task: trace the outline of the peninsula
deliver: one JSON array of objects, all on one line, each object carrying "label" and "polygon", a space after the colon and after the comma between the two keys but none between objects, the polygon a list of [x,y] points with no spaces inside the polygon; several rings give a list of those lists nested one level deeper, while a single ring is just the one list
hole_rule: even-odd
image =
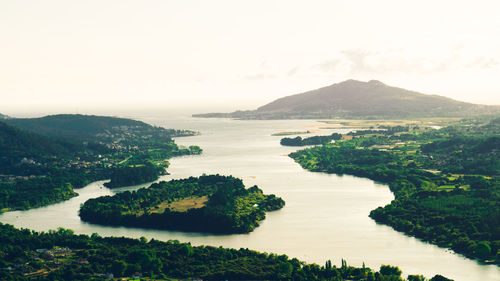
[{"label": "peninsula", "polygon": [[17,119],[13,118],[0,120],[0,212],[26,209],[43,206],[62,201],[77,195],[74,189],[83,187],[93,181],[111,179],[107,186],[114,187],[133,185],[156,180],[158,176],[164,173],[169,164],[168,159],[175,156],[193,154],[200,154],[202,150],[198,146],[179,147],[171,137],[189,136],[197,134],[191,131],[167,129],[152,126],[143,122],[129,119],[101,116],[77,115],[53,115],[40,118]]},{"label": "peninsula", "polygon": [[367,178],[387,184],[396,197],[390,204],[372,211],[370,215],[377,222],[389,225],[395,229],[442,247],[451,248],[456,252],[483,262],[500,264],[500,245],[499,241],[500,217],[500,134],[500,118],[476,118],[461,120],[455,124],[438,130],[414,126],[389,128],[382,130],[363,130],[350,134],[352,138],[309,148],[292,153],[288,155],[307,170],[327,173],[346,174]]}]

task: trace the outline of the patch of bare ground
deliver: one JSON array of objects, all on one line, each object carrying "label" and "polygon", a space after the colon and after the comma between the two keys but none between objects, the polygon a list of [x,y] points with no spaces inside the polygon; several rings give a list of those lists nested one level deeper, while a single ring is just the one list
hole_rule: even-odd
[{"label": "patch of bare ground", "polygon": [[182,200],[169,203],[170,202],[163,202],[151,210],[151,213],[163,213],[166,209],[170,209],[171,211],[178,212],[185,212],[191,209],[195,209],[204,207],[209,200],[208,196],[203,196],[201,197],[188,197]]}]

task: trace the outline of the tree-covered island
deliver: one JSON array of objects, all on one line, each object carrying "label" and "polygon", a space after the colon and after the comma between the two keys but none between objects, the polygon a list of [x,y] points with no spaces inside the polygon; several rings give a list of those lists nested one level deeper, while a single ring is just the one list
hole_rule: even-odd
[{"label": "tree-covered island", "polygon": [[152,126],[143,122],[127,119],[111,117],[79,115],[55,115],[40,118],[22,119],[5,119],[0,124],[0,212],[27,209],[52,204],[77,195],[74,189],[83,187],[92,181],[110,179],[109,187],[133,185],[156,180],[160,174],[164,174],[169,163],[167,159],[176,156],[202,153],[197,145],[186,148],[178,146],[172,138],[196,135],[193,131],[167,129]]},{"label": "tree-covered island", "polygon": [[484,262],[500,264],[500,130],[500,118],[476,118],[462,121],[454,125],[437,130],[415,127],[389,129],[383,132],[373,131],[361,131],[351,134],[353,138],[302,150],[289,155],[305,169],[320,172],[356,175],[387,184],[396,197],[390,204],[372,211],[370,216],[378,222],[390,225],[397,230],[440,246],[449,248],[470,258],[476,258]]},{"label": "tree-covered island", "polygon": [[338,133],[333,133],[333,134],[325,136],[315,136],[304,138],[298,136],[294,138],[288,138],[288,137],[280,139],[280,144],[286,146],[297,146],[318,145],[323,144],[334,141],[342,139],[342,135]]},{"label": "tree-covered island", "polygon": [[105,196],[88,200],[81,206],[79,214],[83,221],[107,225],[117,225],[163,229],[217,233],[247,233],[253,231],[265,217],[265,212],[281,209],[285,204],[282,199],[273,195],[265,195],[256,185],[246,189],[241,180],[231,176],[208,175],[179,180],[163,181],[152,185],[148,188],[143,188],[133,192],[128,191],[111,196]]}]

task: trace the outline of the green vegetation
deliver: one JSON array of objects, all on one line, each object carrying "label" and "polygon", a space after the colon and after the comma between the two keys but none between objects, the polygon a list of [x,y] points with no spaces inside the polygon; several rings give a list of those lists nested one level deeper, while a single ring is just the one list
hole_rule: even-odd
[{"label": "green vegetation", "polygon": [[89,200],[81,206],[80,213],[81,220],[108,225],[121,225],[128,226],[219,233],[245,233],[253,231],[265,217],[265,212],[281,209],[285,204],[282,199],[273,195],[266,195],[256,186],[245,189],[241,180],[230,176],[210,175],[204,176],[198,178],[192,177],[185,179],[157,183],[148,188],[143,188],[133,192],[125,192],[110,196],[105,196]]},{"label": "green vegetation", "polygon": [[[282,255],[262,253],[247,249],[229,249],[220,247],[196,246],[174,240],[163,242],[156,240],[122,238],[103,238],[96,234],[91,236],[74,234],[71,230],[59,228],[57,231],[37,232],[25,229],[18,229],[0,223],[0,279],[5,281],[20,280],[105,280],[112,276],[116,278],[142,276],[141,280],[173,280],[199,278],[206,280],[363,280],[376,281],[402,280],[400,268],[383,264],[378,272],[366,267],[357,268],[350,266],[343,260],[340,267],[333,265],[331,261],[326,261],[325,265],[310,264]],[[410,275],[407,280],[424,280],[421,275]],[[442,276],[436,275],[432,281],[445,280]]]},{"label": "green vegetation", "polygon": [[333,134],[326,136],[316,136],[305,138],[304,139],[299,136],[298,136],[294,138],[285,138],[281,139],[280,144],[286,146],[298,146],[315,145],[324,144],[332,141],[340,140],[342,137],[342,135],[337,133],[333,133]]},{"label": "green vegetation", "polygon": [[123,166],[115,168],[111,173],[110,176],[111,181],[104,184],[106,187],[110,188],[135,185],[139,184],[153,181],[157,180],[160,174],[164,174],[165,172],[164,168],[156,166],[149,162],[147,162],[143,165],[133,166]]},{"label": "green vegetation", "polygon": [[75,166],[68,165],[77,159],[87,160],[92,152],[88,150],[82,145],[66,140],[47,137],[20,130],[0,122],[0,212],[15,209],[27,209],[46,205],[68,199],[77,195],[72,189],[82,187],[90,182],[105,177],[104,169],[97,168],[91,171],[85,171]]},{"label": "green vegetation", "polygon": [[31,131],[43,135],[75,140],[82,142],[103,141],[105,142],[116,141],[117,137],[113,135],[129,136],[140,135],[140,137],[149,135],[153,138],[191,136],[196,134],[196,132],[185,130],[164,129],[159,127],[155,127],[140,121],[122,118],[103,116],[83,115],[75,114],[62,114],[58,115],[52,115],[39,118],[12,118],[2,120],[6,123],[24,130]]},{"label": "green vegetation", "polygon": [[459,253],[488,262],[500,264],[500,155],[500,118],[491,120],[477,119],[461,121],[455,125],[436,130],[413,127],[409,127],[405,130],[396,129],[376,134],[354,134],[355,138],[299,151],[289,155],[303,167],[312,171],[354,175],[389,184],[389,188],[395,195],[395,199],[388,205],[372,211],[370,216],[378,222],[390,225],[397,230],[441,246],[450,248]]},{"label": "green vegetation", "polygon": [[0,122],[0,212],[19,209],[27,209],[46,205],[65,200],[77,195],[72,188],[80,188],[93,181],[111,178],[109,186],[114,187],[137,184],[155,180],[164,172],[169,163],[165,160],[178,155],[201,154],[201,149],[195,145],[188,148],[178,147],[171,137],[196,134],[190,131],[169,130],[151,126],[142,122],[132,120],[108,117],[73,115],[57,115],[33,119],[7,119],[3,120],[26,128],[33,131],[25,131]]}]

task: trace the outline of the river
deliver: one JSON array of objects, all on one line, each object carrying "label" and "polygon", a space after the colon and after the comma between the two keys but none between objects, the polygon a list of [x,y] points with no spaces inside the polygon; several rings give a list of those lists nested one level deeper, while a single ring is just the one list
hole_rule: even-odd
[{"label": "river", "polygon": [[[145,185],[110,190],[104,187],[102,182],[96,182],[76,191],[81,195],[67,201],[49,206],[25,211],[8,212],[0,215],[1,222],[36,230],[47,230],[59,227],[70,228],[76,232],[85,234],[98,233],[103,236],[147,237],[163,240],[175,239],[195,245],[207,245],[250,249],[287,255],[304,261],[322,264],[329,259],[338,266],[343,257],[349,265],[360,266],[364,263],[369,267],[378,269],[381,264],[398,265],[407,274],[422,274],[430,278],[437,273],[459,281],[482,280],[500,280],[500,268],[494,265],[482,265],[445,249],[429,244],[395,231],[388,226],[378,225],[368,217],[369,212],[379,206],[387,205],[394,197],[387,186],[369,180],[346,175],[341,176],[309,172],[303,169],[286,155],[298,148],[279,146],[281,136],[270,136],[278,131],[297,131],[314,130],[326,126],[312,120],[261,121],[243,121],[224,119],[204,119],[179,116],[173,117],[160,117],[142,116],[141,120],[158,126],[199,131],[200,136],[177,138],[176,142],[181,145],[199,145],[204,150],[202,155],[171,158],[170,175],[164,176],[159,180],[177,179],[192,176],[217,173],[242,178],[246,186],[257,185],[267,193],[272,193],[283,198],[287,205],[281,210],[269,213],[260,226],[253,233],[232,235],[213,235],[133,228],[97,226],[80,221],[77,214],[79,206],[87,199],[138,188]],[[339,129],[329,129],[318,133],[347,132]]]}]

